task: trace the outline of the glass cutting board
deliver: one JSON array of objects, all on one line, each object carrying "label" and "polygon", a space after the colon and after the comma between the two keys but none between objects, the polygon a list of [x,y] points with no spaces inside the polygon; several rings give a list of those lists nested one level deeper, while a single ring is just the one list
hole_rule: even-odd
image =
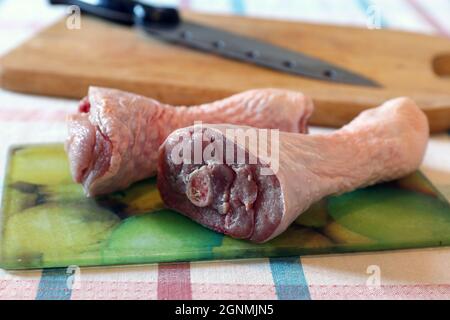
[{"label": "glass cutting board", "polygon": [[161,262],[250,258],[381,250],[450,245],[450,205],[419,171],[398,181],[378,185],[323,200],[301,215],[285,233],[266,244],[252,244],[245,241],[235,240],[209,230],[181,215],[164,208],[157,189],[155,178],[137,183],[127,190],[95,198],[86,198],[80,185],[73,183],[63,145],[30,145],[11,148],[4,186],[1,220],[1,254],[0,267],[10,269],[61,267],[70,265],[87,266],[152,263]]}]

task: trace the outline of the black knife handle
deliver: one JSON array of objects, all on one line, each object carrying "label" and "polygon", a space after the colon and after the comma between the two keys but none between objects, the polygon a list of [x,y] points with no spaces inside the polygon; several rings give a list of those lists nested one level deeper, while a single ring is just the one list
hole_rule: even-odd
[{"label": "black knife handle", "polygon": [[130,26],[135,24],[154,25],[158,25],[165,26],[178,24],[180,21],[178,10],[174,8],[164,7],[157,7],[141,3],[137,1],[129,0],[98,0],[95,2],[83,0],[49,0],[49,4],[77,5],[82,12],[117,23]]},{"label": "black knife handle", "polygon": [[134,11],[133,9],[134,19],[135,23],[141,25],[155,26],[155,25],[163,27],[175,26],[179,24],[181,20],[178,10],[176,8],[162,7],[157,7],[135,2]]}]

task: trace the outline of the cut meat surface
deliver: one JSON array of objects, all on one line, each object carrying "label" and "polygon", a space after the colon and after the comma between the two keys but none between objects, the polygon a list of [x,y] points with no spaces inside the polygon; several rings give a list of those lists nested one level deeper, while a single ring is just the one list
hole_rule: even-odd
[{"label": "cut meat surface", "polygon": [[[330,134],[306,135],[280,132],[278,138],[259,129],[229,125],[210,125],[196,126],[180,129],[171,134],[160,148],[158,164],[158,186],[165,205],[185,215],[207,227],[234,237],[259,242],[268,241],[285,231],[292,222],[312,204],[328,195],[339,194],[380,182],[396,179],[412,172],[420,166],[425,152],[429,135],[428,122],[424,114],[410,98],[399,98],[387,102],[380,107],[364,111],[348,125]],[[238,129],[247,132],[255,131],[256,143],[236,139]],[[195,144],[201,146],[201,161],[196,162]],[[254,148],[254,144],[270,146],[268,154],[262,149]],[[239,160],[238,153],[244,154],[246,163]],[[252,157],[257,161],[251,162]]]},{"label": "cut meat surface", "polygon": [[152,176],[156,173],[157,155],[158,148],[169,134],[176,129],[192,125],[197,121],[208,123],[227,123],[245,125],[261,128],[275,128],[286,132],[307,133],[307,122],[313,111],[312,101],[299,92],[271,89],[251,90],[220,101],[193,107],[175,107],[163,104],[153,99],[113,89],[91,87],[87,97],[80,101],[78,113],[68,117],[69,134],[65,144],[74,181],[83,184],[85,192],[88,196],[103,194],[126,188],[132,183]]}]

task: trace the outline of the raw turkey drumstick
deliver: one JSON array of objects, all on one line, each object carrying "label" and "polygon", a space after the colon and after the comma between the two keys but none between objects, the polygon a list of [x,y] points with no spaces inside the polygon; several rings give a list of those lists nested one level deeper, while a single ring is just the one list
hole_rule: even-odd
[{"label": "raw turkey drumstick", "polygon": [[[358,188],[401,177],[416,170],[421,163],[426,148],[429,132],[427,119],[413,101],[407,98],[399,98],[387,102],[380,107],[364,111],[348,125],[330,134],[306,135],[280,132],[279,137],[257,129],[227,125],[207,125],[179,129],[170,135],[160,149],[158,164],[158,188],[167,207],[171,208],[212,229],[236,238],[246,239],[256,242],[265,242],[280,234],[302,213],[313,203],[328,195],[344,193]],[[248,139],[238,139],[244,132]],[[251,157],[257,161],[250,162]]]},{"label": "raw turkey drumstick", "polygon": [[261,128],[276,128],[284,131],[302,133],[307,133],[307,122],[313,111],[312,101],[299,92],[273,89],[265,89],[248,91],[217,102],[194,107],[174,107],[163,104],[155,100],[134,94],[112,89],[91,87],[87,97],[81,101],[78,113],[68,118],[69,135],[66,144],[72,175],[75,181],[83,184],[85,193],[90,196],[107,193],[128,187],[133,182],[152,176],[156,173],[157,153],[159,147],[170,133],[176,129],[192,125],[197,121],[212,123],[228,123],[246,125]]}]

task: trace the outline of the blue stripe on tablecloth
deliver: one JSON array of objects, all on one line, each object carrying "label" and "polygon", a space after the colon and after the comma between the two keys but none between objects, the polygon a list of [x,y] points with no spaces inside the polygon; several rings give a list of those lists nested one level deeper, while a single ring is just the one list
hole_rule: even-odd
[{"label": "blue stripe on tablecloth", "polygon": [[245,5],[243,0],[230,0],[231,2],[231,6],[234,13],[240,15],[244,15],[246,10],[245,9]]},{"label": "blue stripe on tablecloth", "polygon": [[[356,2],[365,15],[367,15],[367,10],[372,4],[370,0],[356,0]],[[381,16],[380,18],[381,28],[387,28],[388,26],[388,24],[384,16]]]},{"label": "blue stripe on tablecloth", "polygon": [[304,274],[302,265],[299,257],[290,257],[286,258],[270,258],[270,265],[278,299],[283,300],[309,300],[311,299],[307,282]]},{"label": "blue stripe on tablecloth", "polygon": [[67,269],[63,268],[59,268],[55,269],[45,269],[43,270],[36,297],[36,300],[70,300],[71,294],[71,290],[67,284],[69,278],[72,274],[67,272]]}]

